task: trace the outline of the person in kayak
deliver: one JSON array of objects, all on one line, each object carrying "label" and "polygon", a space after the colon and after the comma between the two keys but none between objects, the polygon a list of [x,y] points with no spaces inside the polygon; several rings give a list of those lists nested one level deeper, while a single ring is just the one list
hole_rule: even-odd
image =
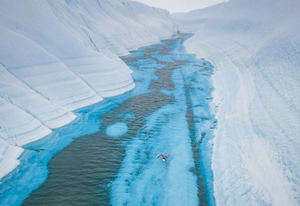
[{"label": "person in kayak", "polygon": [[164,154],[160,153],[157,157],[157,158],[162,157],[162,159],[165,163],[167,167],[167,158]]}]

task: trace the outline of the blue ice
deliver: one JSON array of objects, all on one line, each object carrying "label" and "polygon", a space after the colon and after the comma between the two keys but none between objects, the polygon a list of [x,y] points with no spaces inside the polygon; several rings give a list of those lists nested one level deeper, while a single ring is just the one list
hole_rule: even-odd
[{"label": "blue ice", "polygon": [[[212,88],[210,78],[212,71],[212,65],[207,64],[207,69],[203,70],[199,65],[203,65],[203,61],[196,59],[194,55],[185,54],[182,42],[178,41],[168,47],[171,49],[170,55],[162,55],[158,52],[151,55],[160,61],[172,62],[183,60],[190,62],[173,71],[172,79],[176,89],[172,91],[161,90],[162,93],[173,96],[176,100],[174,103],[164,106],[145,118],[145,125],[142,131],[138,133],[126,147],[126,155],[118,174],[112,185],[111,200],[111,205],[199,205],[198,192],[197,177],[192,171],[196,167],[192,149],[192,141],[202,142],[199,146],[200,156],[200,162],[198,166],[203,173],[204,183],[206,188],[209,192],[207,198],[208,205],[214,205],[213,186],[213,177],[211,169],[211,151],[212,149],[211,140],[213,136],[212,128],[213,116],[210,110],[210,102]],[[192,140],[186,116],[188,97],[190,100],[190,104],[194,120],[194,136],[195,140]],[[168,154],[168,165],[166,168],[165,163],[155,157],[160,153]],[[188,92],[184,87],[189,86]]]},{"label": "blue ice", "polygon": [[[44,182],[47,177],[48,173],[47,165],[51,158],[58,152],[67,146],[76,138],[85,135],[96,133],[99,129],[102,121],[99,119],[99,115],[106,113],[127,99],[127,94],[117,97],[112,101],[108,99],[102,102],[76,111],[78,118],[71,123],[63,127],[54,130],[52,134],[40,140],[31,143],[25,146],[25,150],[20,159],[21,164],[12,172],[1,180],[0,189],[0,206],[14,206],[21,205],[24,199],[29,196],[31,192],[39,187]],[[11,185],[15,185],[13,190]]]},{"label": "blue ice", "polygon": [[[153,113],[148,119],[144,131],[151,131],[155,130],[152,136],[141,134],[136,137],[127,147],[126,156],[116,180],[112,183],[112,197],[111,201],[112,205],[141,205],[142,202],[145,205],[167,205],[198,205],[196,178],[190,169],[194,167],[193,157],[191,151],[191,143],[189,137],[189,133],[185,116],[185,109],[181,107],[183,105],[167,105]],[[168,157],[168,165],[166,168],[165,163],[155,157],[160,153],[165,153]]]},{"label": "blue ice", "polygon": [[[145,118],[145,126],[129,143],[126,147],[126,154],[118,174],[111,187],[111,205],[118,205],[168,205],[199,205],[197,194],[197,178],[191,169],[195,167],[191,144],[191,140],[186,118],[186,94],[184,90],[186,80],[191,88],[189,93],[195,120],[200,120],[195,124],[196,134],[196,139],[200,140],[203,132],[212,137],[211,124],[211,114],[209,110],[209,105],[205,98],[209,96],[211,90],[209,78],[211,71],[201,71],[191,64],[175,70],[172,77],[175,87],[175,91],[160,91],[168,95],[172,95],[176,99],[174,103],[163,106]],[[0,192],[0,205],[20,205],[24,199],[46,179],[48,171],[47,164],[53,155],[71,143],[73,139],[81,135],[90,134],[98,131],[100,124],[99,115],[108,111],[117,105],[117,100],[114,104],[98,105],[83,109],[77,113],[79,118],[71,124],[55,131],[51,137],[45,138],[40,141],[27,146],[26,150],[21,159],[21,165],[18,169],[18,175],[10,179],[4,179]],[[134,72],[133,76],[136,80],[136,88],[131,94],[136,95],[150,92],[149,87],[151,80],[156,78],[155,73],[156,69],[163,69],[162,65],[152,60],[141,59],[140,61],[128,63]],[[213,176],[211,170],[211,146],[210,139],[206,138],[199,148],[201,152],[201,168],[204,172],[205,182],[211,196],[211,202],[213,202]],[[172,50],[169,56],[154,55],[161,61],[188,60],[195,61],[194,57],[184,53],[181,43],[176,43],[168,48]],[[127,133],[129,127],[123,122],[117,122],[106,127],[106,135],[113,137],[118,137]],[[160,153],[168,154],[168,166],[155,156]],[[145,48],[133,54],[133,57],[143,57]],[[128,113],[120,117],[126,119],[134,118],[134,114]],[[7,190],[11,185],[18,185],[15,191]],[[44,150],[36,152],[39,148]]]},{"label": "blue ice", "polygon": [[107,136],[115,137],[119,137],[127,133],[128,129],[127,124],[123,122],[118,122],[114,124],[108,126],[105,131]]}]

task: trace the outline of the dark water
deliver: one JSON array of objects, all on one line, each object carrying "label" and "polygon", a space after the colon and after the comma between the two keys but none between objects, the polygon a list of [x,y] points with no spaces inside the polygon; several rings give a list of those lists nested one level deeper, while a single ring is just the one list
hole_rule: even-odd
[{"label": "dark water", "polygon": [[[172,95],[166,93],[175,89],[174,81],[172,79],[173,70],[179,69],[190,62],[177,54],[175,55],[174,59],[170,59],[171,53],[181,45],[186,36],[181,36],[152,46],[139,49],[123,59],[131,68],[134,72],[133,74],[136,84],[136,89],[129,93],[129,98],[110,111],[100,116],[101,122],[100,131],[94,134],[81,137],[73,141],[70,145],[60,152],[55,155],[48,164],[49,174],[47,179],[40,188],[34,191],[23,203],[23,205],[70,205],[74,206],[78,205],[82,206],[87,205],[110,205],[111,185],[117,174],[126,155],[126,147],[129,141],[140,133],[150,133],[146,136],[151,138],[151,134],[157,131],[144,130],[146,118],[155,111],[164,106],[170,104],[174,104],[176,100]],[[185,84],[187,108],[186,116],[191,136],[193,156],[196,167],[191,169],[197,178],[198,192],[199,201],[202,205],[215,204],[208,198],[209,186],[210,182],[203,180],[209,176],[202,173],[204,167],[200,165],[201,155],[199,144],[201,144],[197,138],[195,123],[196,119],[192,108],[193,102],[190,98],[191,90],[189,83],[189,78],[185,78]],[[129,128],[127,133],[118,138],[113,138],[105,134],[106,127],[117,122],[125,122]],[[202,68],[201,72],[205,75],[211,75],[211,70],[205,70]],[[205,137],[205,133],[202,133],[201,139]],[[209,91],[203,98],[210,95]],[[199,66],[194,64],[194,69]],[[169,58],[162,58],[167,55]]]},{"label": "dark water", "polygon": [[[109,184],[113,179],[117,172],[124,157],[124,141],[136,135],[143,125],[143,117],[147,115],[163,105],[171,102],[172,98],[158,93],[141,95],[131,98],[112,111],[100,117],[103,121],[102,128],[113,123],[121,121],[126,122],[128,126],[128,133],[121,138],[114,138],[106,136],[104,129],[100,132],[95,134],[82,137],[76,140],[70,145],[54,157],[48,165],[50,173],[45,183],[38,190],[34,191],[30,197],[24,202],[24,205],[108,205],[109,201]],[[119,114],[130,112],[134,114],[134,118],[130,119],[123,119]]]}]

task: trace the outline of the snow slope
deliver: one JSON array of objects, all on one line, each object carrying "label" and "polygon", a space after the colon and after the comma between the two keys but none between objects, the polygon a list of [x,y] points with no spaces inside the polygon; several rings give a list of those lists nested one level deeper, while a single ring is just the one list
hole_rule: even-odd
[{"label": "snow slope", "polygon": [[215,65],[216,69],[213,79],[215,91],[214,96],[218,125],[215,135],[213,153],[214,193],[217,205],[300,205],[300,96],[300,20],[300,2],[296,0],[234,0],[206,9],[193,11],[184,15],[175,15],[174,18],[180,21],[182,31],[195,32],[194,36],[185,43],[188,52],[195,53],[199,58],[204,57],[208,59]]},{"label": "snow slope", "polygon": [[161,39],[171,36],[175,31],[176,27],[166,11],[148,7],[142,4],[125,0],[98,0],[80,1],[74,0],[58,1],[36,0],[1,0],[0,13],[0,139],[0,179],[18,165],[18,157],[22,151],[22,146],[28,143],[41,138],[51,133],[51,129],[60,127],[70,122],[77,117],[71,111],[101,101],[103,98],[121,94],[133,88],[134,83],[131,77],[131,71],[118,56],[126,54],[132,49],[157,42]]}]

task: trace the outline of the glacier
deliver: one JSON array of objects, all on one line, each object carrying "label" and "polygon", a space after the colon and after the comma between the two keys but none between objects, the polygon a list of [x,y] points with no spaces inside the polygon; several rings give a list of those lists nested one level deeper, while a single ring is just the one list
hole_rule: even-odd
[{"label": "glacier", "polygon": [[[131,105],[136,117],[135,122],[143,122],[133,124],[134,132],[127,141],[125,155],[120,168],[111,184],[110,200],[112,205],[214,205],[214,199],[212,189],[213,178],[211,174],[211,164],[210,160],[214,125],[215,120],[209,106],[211,101],[212,83],[210,79],[213,72],[213,66],[206,61],[198,59],[194,55],[186,53],[182,43],[191,36],[187,34],[178,34],[176,38],[163,41],[159,44],[140,49],[132,54],[124,57],[125,61],[135,73],[152,74],[152,70],[156,70],[154,75],[144,75],[145,79],[138,79],[144,83],[137,82],[137,90],[144,91],[146,95],[136,95],[136,99],[145,99],[138,105]],[[161,153],[167,156],[167,165],[156,156]],[[151,109],[155,110],[146,115],[142,113]],[[150,84],[148,84],[150,76],[152,78]]]},{"label": "glacier", "polygon": [[217,205],[300,205],[300,112],[300,69],[300,31],[299,14],[300,2],[295,0],[249,0],[233,0],[204,9],[197,10],[184,14],[174,14],[173,18],[180,23],[179,30],[194,33],[193,37],[185,42],[185,46],[188,52],[195,53],[198,58],[207,58],[215,67],[215,73],[212,78],[214,87],[213,98],[216,116],[218,121],[214,141],[212,161],[212,167],[214,179],[214,194]]},{"label": "glacier", "polygon": [[61,127],[73,121],[78,117],[73,111],[99,102],[108,97],[122,94],[134,88],[134,83],[131,76],[132,72],[118,56],[128,54],[129,50],[158,42],[162,39],[172,36],[176,30],[175,23],[170,17],[167,11],[149,7],[140,3],[124,0],[104,0],[78,1],[74,0],[58,1],[36,0],[28,1],[24,0],[18,1],[2,0],[0,10],[0,116],[0,178],[4,177],[20,163],[19,158],[27,144],[52,134],[53,129]]},{"label": "glacier", "polygon": [[[39,0],[2,0],[0,8],[0,166],[0,181],[21,164],[21,155],[33,153],[28,146],[31,142],[48,141],[54,145],[47,145],[56,152],[69,143],[78,135],[96,131],[99,124],[98,120],[94,115],[89,121],[85,121],[85,116],[75,111],[102,102],[107,98],[120,95],[134,88],[139,81],[133,82],[133,77],[144,82],[133,93],[147,92],[153,88],[147,86],[155,75],[152,67],[161,67],[143,60],[143,68],[149,69],[148,76],[133,72],[119,57],[143,46],[153,44],[170,37],[178,31],[195,34],[183,44],[188,52],[196,54],[197,58],[204,58],[214,65],[213,84],[213,109],[216,116],[214,135],[210,133],[212,128],[210,124],[196,124],[195,141],[201,141],[201,134],[196,131],[207,130],[207,135],[216,137],[204,143],[200,151],[202,160],[200,167],[205,170],[211,170],[212,174],[206,174],[204,182],[209,191],[214,191],[207,197],[211,205],[252,205],[300,205],[300,111],[300,71],[299,0],[233,0],[207,8],[186,13],[173,14],[172,19],[167,11],[127,0],[93,0],[87,1],[69,0],[61,1]],[[145,176],[137,178],[128,176],[131,171],[139,171],[138,167],[128,167],[135,161],[134,154],[139,148],[145,147],[138,135],[128,146],[126,155],[118,175],[112,186],[112,203],[116,205],[126,202],[137,204],[145,197],[149,203],[154,196],[163,204],[187,203],[198,205],[196,177],[190,170],[195,164],[190,146],[194,140],[181,138],[191,135],[187,129],[185,112],[187,101],[193,106],[190,111],[199,122],[207,117],[210,108],[197,107],[203,91],[209,92],[200,76],[191,88],[188,101],[176,87],[177,94],[164,89],[159,92],[173,96],[182,105],[168,105],[152,114],[148,119],[148,128],[154,127],[159,115],[173,114],[174,118],[162,129],[162,136],[174,135],[174,139],[168,138],[148,143],[153,150],[153,155],[162,150],[166,140],[174,143],[169,148],[175,154],[181,149],[183,157],[179,154],[171,158],[171,170],[169,178],[162,170],[164,187],[174,187],[187,186],[182,192],[186,198],[181,199],[176,196],[178,191],[167,191],[165,200],[148,190],[159,187],[154,183],[147,188],[144,184],[154,175],[153,171],[158,170],[159,162],[149,163],[144,169]],[[114,138],[127,133],[126,123],[119,122],[108,127],[106,133]],[[156,62],[172,63],[172,57],[158,54],[153,56]],[[46,176],[38,162],[28,171],[43,176],[39,181]],[[181,89],[185,85],[181,74],[175,72],[173,79]],[[180,171],[185,182],[173,182],[175,172]],[[138,190],[125,184],[127,177],[132,178],[132,185],[138,186]],[[69,123],[69,135],[58,129]],[[59,137],[66,139],[64,145],[56,145]],[[30,177],[25,176],[21,181],[25,185]],[[126,118],[134,118],[133,114],[128,113]],[[176,142],[181,142],[182,148],[177,147]],[[189,70],[184,70],[184,75],[189,75]],[[162,182],[160,176],[155,183]],[[43,157],[33,157],[41,161]]]}]

